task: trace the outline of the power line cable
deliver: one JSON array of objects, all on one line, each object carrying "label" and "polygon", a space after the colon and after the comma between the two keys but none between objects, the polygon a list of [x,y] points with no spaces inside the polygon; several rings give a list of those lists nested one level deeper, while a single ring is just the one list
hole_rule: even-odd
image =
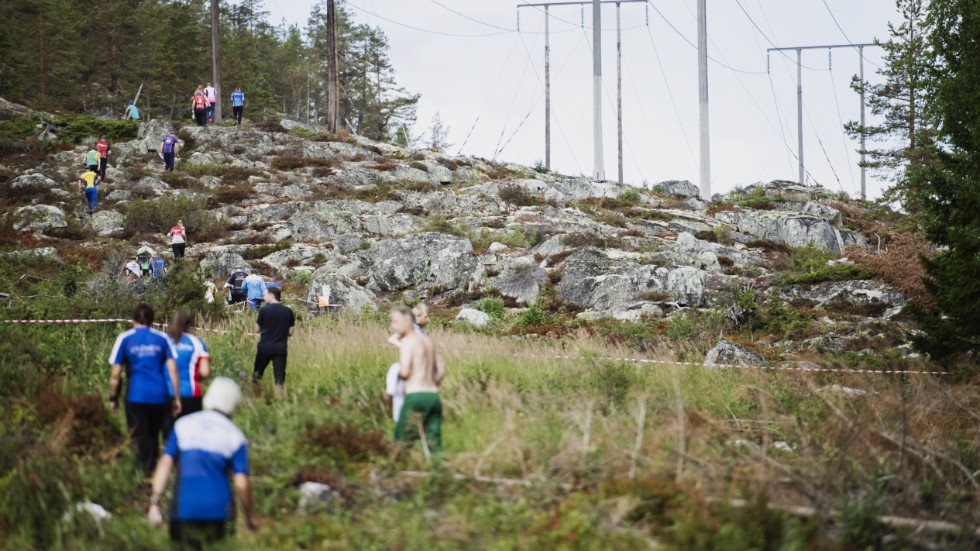
[{"label": "power line cable", "polygon": [[384,17],[348,1],[346,4],[364,13],[393,24],[417,31],[435,35],[460,38],[475,38],[497,36],[514,32],[514,30],[510,30],[491,33],[475,34],[464,34],[450,33],[422,28]]},{"label": "power line cable", "polygon": [[851,164],[850,151],[848,145],[846,133],[843,131],[844,125],[840,109],[840,105],[836,88],[836,83],[831,65],[827,70],[830,74],[831,85],[835,102],[835,105],[842,136],[842,141],[848,168],[848,174],[850,178],[852,189],[856,189],[856,185],[853,172],[851,169]]},{"label": "power line cable", "polygon": [[[736,4],[738,5],[742,12],[748,19],[752,25],[767,42],[774,48],[779,48],[779,46],[772,40],[765,33],[752,17],[743,5],[740,0],[735,0]],[[792,59],[784,50],[775,50],[779,53],[794,63],[797,63],[796,60]],[[818,71],[822,69],[807,66],[801,63],[800,66],[809,70]]]},{"label": "power line cable", "polygon": [[482,116],[502,76],[508,65],[510,59],[517,47],[518,41],[515,39],[510,50],[503,63],[488,93],[486,98],[481,107],[470,129],[458,151],[457,156],[461,154],[463,149],[471,136]]},{"label": "power line cable", "polygon": [[672,106],[690,155],[696,171],[698,164],[692,147],[681,117],[668,80],[666,74],[660,55],[655,43],[652,33],[649,28],[647,33],[657,61]]},{"label": "power line cable", "polygon": [[[652,0],[648,0],[649,4],[654,10],[675,33],[685,42],[694,49],[698,49],[698,46],[688,38],[653,4]],[[709,55],[707,56],[709,60],[719,65],[735,72],[746,74],[764,74],[766,71],[750,71],[736,68]]]},{"label": "power line cable", "polygon": [[[848,44],[856,48],[857,48],[848,36],[839,22],[826,0],[821,0],[836,26]],[[870,64],[881,69],[882,66],[870,60],[864,55],[862,50],[858,49],[860,56]]]}]

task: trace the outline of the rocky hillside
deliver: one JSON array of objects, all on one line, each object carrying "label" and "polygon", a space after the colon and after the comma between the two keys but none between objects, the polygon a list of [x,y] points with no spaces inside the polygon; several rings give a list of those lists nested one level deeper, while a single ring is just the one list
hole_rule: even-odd
[{"label": "rocky hillside", "polygon": [[85,145],[46,154],[7,152],[0,170],[0,185],[7,224],[6,255],[29,249],[52,256],[66,250],[130,249],[145,239],[170,256],[164,233],[182,216],[189,230],[189,254],[208,276],[221,277],[237,264],[289,284],[313,303],[323,284],[332,287],[333,300],[349,311],[378,308],[392,302],[423,299],[437,307],[446,320],[457,316],[479,326],[494,321],[486,299],[500,300],[527,333],[559,333],[602,319],[655,324],[697,311],[727,323],[746,336],[743,342],[771,359],[797,357],[802,350],[859,350],[899,346],[905,296],[845,258],[850,247],[866,247],[869,238],[858,231],[876,211],[820,188],[804,188],[784,181],[750,185],[706,203],[697,198],[697,187],[686,181],[663,182],[647,189],[541,172],[529,168],[324,134],[291,121],[243,127],[178,128],[183,157],[175,174],[164,174],[155,150],[173,126],[165,120],[141,124],[137,138],[113,143],[109,177],[97,213],[88,215],[74,186]]}]

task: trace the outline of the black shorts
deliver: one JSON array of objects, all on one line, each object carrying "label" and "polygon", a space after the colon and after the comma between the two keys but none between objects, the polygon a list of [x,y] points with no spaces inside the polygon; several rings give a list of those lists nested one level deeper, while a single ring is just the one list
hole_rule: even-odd
[{"label": "black shorts", "polygon": [[181,521],[171,519],[170,524],[170,537],[176,548],[183,550],[187,549],[199,550],[221,541],[228,535],[228,521]]}]

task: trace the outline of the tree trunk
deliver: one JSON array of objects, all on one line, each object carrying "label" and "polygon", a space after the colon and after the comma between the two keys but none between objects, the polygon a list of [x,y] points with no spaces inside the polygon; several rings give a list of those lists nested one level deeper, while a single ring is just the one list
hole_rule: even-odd
[{"label": "tree trunk", "polygon": [[327,126],[328,132],[335,134],[338,130],[339,98],[337,41],[336,32],[335,0],[327,0]]},{"label": "tree trunk", "polygon": [[214,108],[214,122],[217,123],[221,121],[221,94],[222,96],[220,81],[220,46],[219,11],[218,0],[211,0],[212,48],[212,79],[213,87],[217,90],[216,95],[216,102]]}]

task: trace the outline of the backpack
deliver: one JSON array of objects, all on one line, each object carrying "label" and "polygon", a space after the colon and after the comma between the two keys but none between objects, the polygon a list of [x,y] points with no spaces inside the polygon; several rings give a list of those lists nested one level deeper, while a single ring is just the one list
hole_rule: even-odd
[{"label": "backpack", "polygon": [[233,276],[232,283],[234,290],[241,290],[244,284],[244,280],[247,278],[247,274],[243,272],[236,272],[231,275]]},{"label": "backpack", "polygon": [[151,260],[152,278],[157,279],[163,277],[166,273],[166,271],[163,259],[159,258],[155,258]]}]

